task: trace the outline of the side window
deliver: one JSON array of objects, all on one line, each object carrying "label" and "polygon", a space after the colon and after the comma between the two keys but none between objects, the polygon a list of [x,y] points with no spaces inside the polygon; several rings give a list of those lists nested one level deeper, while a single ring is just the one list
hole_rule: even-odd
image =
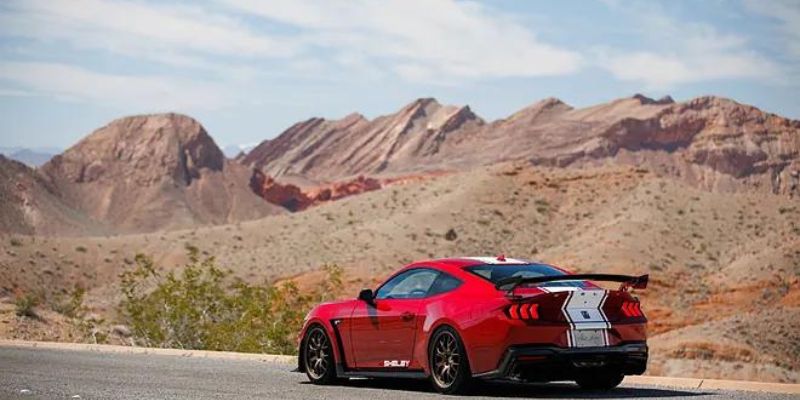
[{"label": "side window", "polygon": [[422,298],[427,296],[430,289],[436,279],[439,275],[439,272],[429,269],[420,268],[407,271],[396,276],[385,283],[376,293],[375,299],[409,299]]},{"label": "side window", "polygon": [[433,284],[429,293],[427,294],[430,296],[443,293],[448,292],[455,289],[460,286],[462,282],[460,280],[445,273],[440,273],[439,277],[436,280]]}]

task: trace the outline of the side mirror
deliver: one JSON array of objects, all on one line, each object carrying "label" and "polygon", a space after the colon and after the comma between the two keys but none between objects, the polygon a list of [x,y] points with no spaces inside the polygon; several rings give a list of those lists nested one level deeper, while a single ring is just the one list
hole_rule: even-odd
[{"label": "side mirror", "polygon": [[358,299],[367,302],[368,304],[372,304],[374,299],[374,295],[372,290],[370,289],[363,289],[359,292]]}]

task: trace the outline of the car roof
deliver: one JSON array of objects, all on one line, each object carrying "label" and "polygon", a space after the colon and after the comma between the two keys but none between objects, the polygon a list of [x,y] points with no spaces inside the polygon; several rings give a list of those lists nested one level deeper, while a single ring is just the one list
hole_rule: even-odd
[{"label": "car roof", "polygon": [[443,270],[454,270],[459,271],[466,267],[489,264],[498,265],[518,265],[535,263],[549,265],[547,264],[525,259],[509,258],[501,256],[495,257],[461,257],[434,259],[414,262],[405,268],[411,268],[425,266],[437,267]]},{"label": "car roof", "polygon": [[492,284],[487,280],[481,279],[476,275],[470,273],[464,269],[473,266],[486,265],[511,266],[515,265],[538,264],[545,265],[561,271],[567,274],[571,274],[571,272],[561,267],[550,264],[537,261],[524,259],[508,258],[501,256],[495,257],[460,257],[433,259],[417,261],[409,264],[389,276],[384,282],[408,270],[418,268],[430,268],[445,272],[457,277],[464,278],[471,277],[476,282],[482,282],[488,285]]}]

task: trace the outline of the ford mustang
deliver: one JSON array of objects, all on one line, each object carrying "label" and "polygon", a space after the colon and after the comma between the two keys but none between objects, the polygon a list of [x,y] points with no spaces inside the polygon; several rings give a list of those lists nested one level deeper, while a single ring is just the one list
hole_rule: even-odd
[{"label": "ford mustang", "polygon": [[[356,299],[317,305],[307,316],[299,336],[298,370],[305,373],[313,384],[330,384],[349,377],[428,378],[436,390],[443,393],[462,393],[475,378],[537,382],[573,380],[582,388],[604,390],[617,387],[625,375],[643,374],[647,364],[646,318],[632,290],[646,288],[648,275],[575,274],[551,265],[499,256],[440,259],[412,263],[395,273],[375,290],[363,289]],[[621,285],[613,290],[603,289],[599,282],[615,282]]]}]

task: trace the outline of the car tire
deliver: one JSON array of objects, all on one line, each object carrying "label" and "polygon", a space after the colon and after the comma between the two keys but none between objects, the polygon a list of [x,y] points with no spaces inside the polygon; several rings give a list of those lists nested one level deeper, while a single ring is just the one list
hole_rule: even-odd
[{"label": "car tire", "polygon": [[333,352],[333,344],[323,327],[318,325],[314,325],[306,331],[302,344],[303,367],[311,383],[319,385],[328,385],[337,382],[335,363]]},{"label": "car tire", "polygon": [[467,392],[473,382],[465,348],[456,330],[447,325],[436,330],[432,336],[429,345],[428,358],[430,373],[430,379],[434,388],[439,392],[445,394],[458,394]]},{"label": "car tire", "polygon": [[576,382],[582,389],[591,390],[610,390],[618,386],[622,382],[624,375],[620,373],[610,372],[599,372],[585,374],[576,378]]}]

